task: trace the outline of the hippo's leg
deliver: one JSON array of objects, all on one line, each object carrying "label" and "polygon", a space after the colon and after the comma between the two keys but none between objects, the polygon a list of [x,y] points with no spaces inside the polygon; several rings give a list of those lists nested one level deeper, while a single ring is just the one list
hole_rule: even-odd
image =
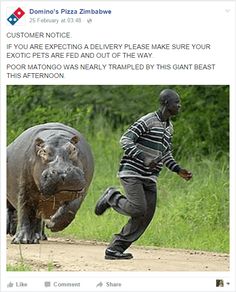
[{"label": "hippo's leg", "polygon": [[66,228],[73,220],[83,200],[83,197],[79,198],[78,198],[70,202],[66,203],[60,207],[57,211],[50,219],[50,221],[46,222],[46,227],[50,229],[53,232],[57,232],[62,230]]},{"label": "hippo's leg", "polygon": [[47,240],[47,236],[45,232],[45,223],[44,221],[42,226],[40,239],[43,240]]},{"label": "hippo's leg", "polygon": [[35,234],[38,234],[40,240],[47,240],[47,237],[45,233],[45,225],[44,221],[41,220],[43,219],[37,219],[35,225]]},{"label": "hippo's leg", "polygon": [[29,200],[29,196],[25,196],[25,192],[22,191],[19,195],[18,198],[18,221],[17,230],[15,235],[13,238],[12,243],[15,244],[28,244],[39,243],[40,236],[38,232],[38,228],[39,224],[38,221],[41,220],[36,218],[36,209],[33,203]]},{"label": "hippo's leg", "polygon": [[11,235],[11,236],[15,235],[17,227],[17,213],[16,209],[12,206],[8,200],[7,201],[7,234]]}]

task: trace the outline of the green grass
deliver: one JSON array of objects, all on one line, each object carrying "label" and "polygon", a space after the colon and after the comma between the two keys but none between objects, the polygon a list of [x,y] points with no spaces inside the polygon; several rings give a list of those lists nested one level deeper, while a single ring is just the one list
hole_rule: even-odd
[{"label": "green grass", "polygon": [[[185,159],[177,159],[181,165],[193,172],[193,179],[187,183],[176,174],[164,168],[158,180],[158,202],[156,212],[152,222],[144,234],[135,244],[140,245],[201,250],[220,252],[229,252],[229,186],[228,159],[226,155],[220,158],[212,154],[211,156],[202,158],[193,154],[189,157],[185,157]],[[103,216],[97,217],[94,213],[94,209],[96,202],[103,191],[109,186],[114,185],[121,188],[119,180],[116,176],[120,158],[122,153],[119,144],[119,139],[122,132],[118,130],[113,132],[107,127],[99,127],[99,123],[95,131],[96,135],[90,136],[86,135],[92,147],[95,159],[95,171],[94,178],[86,198],[74,221],[64,231],[54,234],[50,233],[50,236],[60,236],[81,239],[85,239],[106,241],[110,241],[113,234],[119,232],[129,218],[116,213],[113,209],[107,211]]]},{"label": "green grass", "polygon": [[17,271],[31,271],[31,267],[30,266],[20,262],[21,263],[14,264],[14,265],[12,264],[8,264],[6,270],[11,272],[14,271],[12,272]]},{"label": "green grass", "polygon": [[[15,272],[15,271],[19,272],[23,271],[21,272],[28,271],[35,271],[35,266],[33,266],[26,264],[23,262],[19,261],[18,263],[14,264],[7,264],[6,270],[11,272]],[[47,267],[47,271],[49,272],[54,271],[54,266],[52,262],[48,262]]]}]

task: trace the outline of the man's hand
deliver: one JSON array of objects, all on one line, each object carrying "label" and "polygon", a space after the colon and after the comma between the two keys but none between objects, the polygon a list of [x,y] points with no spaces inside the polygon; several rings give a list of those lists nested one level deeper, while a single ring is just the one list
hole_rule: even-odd
[{"label": "man's hand", "polygon": [[178,175],[182,177],[184,179],[188,181],[189,180],[192,178],[192,173],[188,171],[185,169],[180,169],[178,173]]}]

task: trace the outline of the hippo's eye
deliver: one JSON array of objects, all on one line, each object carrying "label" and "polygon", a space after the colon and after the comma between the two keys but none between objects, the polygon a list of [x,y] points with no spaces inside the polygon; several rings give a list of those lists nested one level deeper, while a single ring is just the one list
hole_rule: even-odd
[{"label": "hippo's eye", "polygon": [[47,151],[47,150],[43,148],[41,149],[36,153],[42,158],[42,160],[45,162],[47,162],[51,160],[50,158],[52,158],[52,153],[49,152],[51,151]]},{"label": "hippo's eye", "polygon": [[47,155],[46,150],[44,149],[40,149],[37,153],[40,157],[45,157],[43,156]]},{"label": "hippo's eye", "polygon": [[69,154],[71,157],[76,156],[78,152],[77,153],[77,149],[74,145],[70,145],[69,149],[68,150]]}]

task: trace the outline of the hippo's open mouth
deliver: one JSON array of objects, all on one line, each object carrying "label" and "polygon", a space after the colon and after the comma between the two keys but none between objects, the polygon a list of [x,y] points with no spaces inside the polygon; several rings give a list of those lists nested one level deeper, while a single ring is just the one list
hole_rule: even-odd
[{"label": "hippo's open mouth", "polygon": [[83,189],[75,190],[62,190],[56,193],[53,197],[59,200],[60,201],[65,201],[63,202],[69,201],[73,201],[73,200],[78,198],[81,197],[85,190],[85,188],[81,188]]},{"label": "hippo's open mouth", "polygon": [[83,188],[82,188],[78,190],[59,190],[58,189],[57,194],[62,194],[62,193],[66,195],[67,194],[73,194],[71,193],[76,194],[78,194],[79,195],[84,192],[85,188],[84,186]]},{"label": "hippo's open mouth", "polygon": [[65,206],[66,206],[71,202],[77,199],[83,199],[84,193],[85,195],[85,191],[86,187],[76,190],[62,190],[58,191],[54,194],[49,197],[45,196],[41,193],[41,196],[39,202],[39,216],[40,216],[44,219],[49,219],[60,207]]},{"label": "hippo's open mouth", "polygon": [[42,192],[41,193],[43,197],[43,200],[50,200],[51,198],[55,198],[64,201],[70,201],[80,197],[84,192],[85,191],[85,187],[84,187],[80,189],[64,189],[55,191],[55,193],[52,193],[49,195]]}]

